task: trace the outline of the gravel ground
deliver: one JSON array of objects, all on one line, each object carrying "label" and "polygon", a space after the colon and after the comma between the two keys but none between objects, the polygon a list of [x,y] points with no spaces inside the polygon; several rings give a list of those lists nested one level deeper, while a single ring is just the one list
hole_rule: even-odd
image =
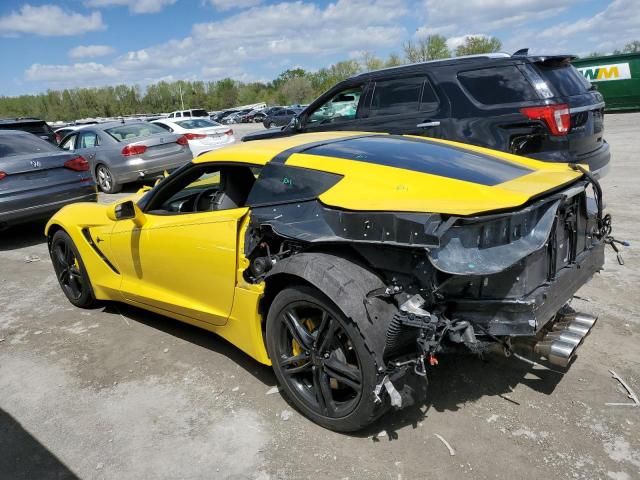
[{"label": "gravel ground", "polygon": [[[628,480],[640,478],[640,408],[604,404],[629,401],[608,370],[613,369],[640,394],[640,295],[640,258],[635,242],[640,235],[640,170],[638,164],[640,113],[606,116],[607,137],[613,150],[612,170],[603,182],[617,237],[633,242],[625,251],[626,266],[619,266],[609,250],[605,270],[579,292],[576,308],[601,315],[599,321],[569,372],[563,376],[497,357],[485,362],[469,357],[443,360],[431,377],[429,404],[388,415],[367,431],[354,435],[337,434],[319,428],[296,412],[275,392],[273,373],[212,334],[124,305],[86,311],[73,308],[65,299],[52,272],[40,224],[0,233],[0,479],[84,478],[131,479],[135,478],[330,479],[572,478]],[[456,455],[451,455],[436,433],[449,442]]]}]

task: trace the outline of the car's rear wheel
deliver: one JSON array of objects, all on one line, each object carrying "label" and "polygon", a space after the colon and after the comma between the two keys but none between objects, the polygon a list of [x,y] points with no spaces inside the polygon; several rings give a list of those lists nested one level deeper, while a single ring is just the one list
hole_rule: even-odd
[{"label": "car's rear wheel", "polygon": [[361,429],[373,421],[380,409],[374,402],[373,394],[376,378],[376,371],[373,356],[367,348],[357,326],[340,311],[332,301],[318,290],[304,285],[281,291],[275,298],[268,312],[266,338],[268,351],[276,375],[286,395],[295,407],[312,420],[322,426],[337,431],[352,431]]},{"label": "car's rear wheel", "polygon": [[96,167],[96,178],[97,184],[101,191],[112,194],[113,193],[117,193],[122,190],[122,185],[116,182],[111,172],[107,166],[101,164]]},{"label": "car's rear wheel", "polygon": [[54,234],[50,244],[50,254],[54,269],[59,283],[64,293],[70,302],[77,307],[86,308],[93,306],[96,302],[87,273],[79,253],[70,236],[64,230],[59,230]]},{"label": "car's rear wheel", "polygon": [[267,128],[275,128],[276,126],[275,122],[272,121],[268,123]]}]

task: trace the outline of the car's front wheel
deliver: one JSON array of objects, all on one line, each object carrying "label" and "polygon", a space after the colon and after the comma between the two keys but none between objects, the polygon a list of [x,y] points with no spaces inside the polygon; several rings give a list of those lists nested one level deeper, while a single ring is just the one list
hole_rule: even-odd
[{"label": "car's front wheel", "polygon": [[266,330],[267,349],[277,378],[285,394],[297,409],[310,419],[322,426],[337,431],[353,431],[361,429],[373,421],[380,412],[380,406],[375,404],[373,396],[376,378],[376,371],[373,356],[367,348],[356,324],[346,317],[330,299],[316,289],[306,286],[299,286],[281,291],[275,298],[268,312]]},{"label": "car's front wheel", "polygon": [[101,164],[97,166],[96,171],[96,181],[98,186],[102,192],[107,193],[117,193],[122,190],[122,185],[116,182],[111,172],[107,166]]},{"label": "car's front wheel", "polygon": [[64,230],[59,230],[53,236],[49,247],[52,263],[59,283],[65,295],[72,304],[78,307],[85,308],[89,308],[95,304],[95,298],[93,294],[89,278],[79,253],[70,236]]}]

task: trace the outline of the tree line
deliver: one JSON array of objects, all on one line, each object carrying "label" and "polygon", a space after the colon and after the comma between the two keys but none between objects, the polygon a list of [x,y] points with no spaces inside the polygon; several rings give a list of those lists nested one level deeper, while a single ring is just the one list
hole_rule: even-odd
[{"label": "tree line", "polygon": [[[431,35],[405,42],[402,46],[402,54],[393,53],[384,59],[369,53],[364,53],[360,59],[344,60],[314,72],[306,71],[299,68],[286,70],[271,82],[241,82],[228,78],[213,82],[191,81],[160,82],[147,86],[144,90],[139,86],[124,85],[56,90],[49,90],[45,93],[12,97],[0,96],[0,117],[38,117],[50,121],[61,120],[66,121],[89,117],[110,117],[143,113],[169,112],[181,108],[181,95],[186,108],[204,108],[210,111],[261,102],[279,105],[299,104],[309,102],[338,82],[358,73],[405,64],[458,56],[496,52],[502,48],[502,42],[496,37],[471,36],[453,50],[448,47],[446,37],[439,35]],[[640,51],[640,42],[633,42],[625,46],[625,50]]]}]

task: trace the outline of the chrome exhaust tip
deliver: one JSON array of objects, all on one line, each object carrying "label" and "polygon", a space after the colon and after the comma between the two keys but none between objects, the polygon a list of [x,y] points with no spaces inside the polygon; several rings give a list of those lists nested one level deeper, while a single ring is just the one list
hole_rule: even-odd
[{"label": "chrome exhaust tip", "polygon": [[572,345],[575,347],[577,347],[583,343],[584,337],[568,331],[556,331],[550,332],[546,335],[545,334],[544,340],[558,341]]},{"label": "chrome exhaust tip", "polygon": [[563,341],[553,340],[546,340],[546,337],[535,345],[534,350],[538,354],[547,358],[550,363],[566,368],[572,360],[577,346]]},{"label": "chrome exhaust tip", "polygon": [[597,323],[598,317],[588,314],[577,312],[573,312],[562,316],[562,321],[569,321],[581,324],[590,329]]},{"label": "chrome exhaust tip", "polygon": [[590,328],[583,325],[583,324],[573,321],[560,321],[553,324],[552,329],[554,331],[570,332],[579,336],[582,338],[586,337],[590,331]]}]

